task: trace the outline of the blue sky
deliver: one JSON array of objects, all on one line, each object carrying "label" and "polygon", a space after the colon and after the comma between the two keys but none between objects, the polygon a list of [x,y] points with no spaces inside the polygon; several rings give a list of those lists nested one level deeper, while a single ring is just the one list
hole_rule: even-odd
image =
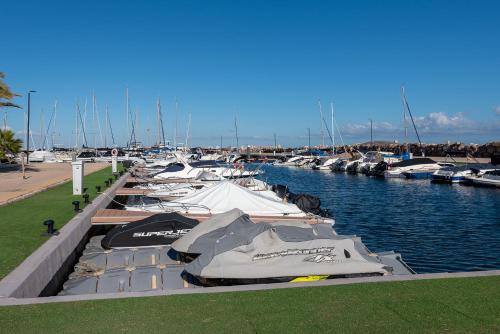
[{"label": "blue sky", "polygon": [[[188,113],[192,115],[192,145],[217,145],[223,135],[223,145],[235,144],[233,125],[236,116],[239,124],[240,144],[272,144],[275,132],[281,145],[307,145],[307,128],[311,128],[313,145],[321,142],[318,98],[329,116],[329,103],[333,101],[337,121],[346,143],[369,141],[369,117],[374,120],[374,139],[403,140],[400,86],[405,84],[409,102],[425,142],[461,141],[466,142],[483,142],[500,139],[500,30],[498,26],[499,1],[177,1],[108,2],[104,1],[55,2],[10,1],[2,5],[2,25],[9,32],[3,36],[0,67],[12,89],[22,94],[31,89],[38,91],[32,98],[33,131],[38,133],[40,112],[43,107],[47,125],[55,98],[58,102],[55,142],[74,146],[75,104],[88,100],[89,109],[87,135],[92,144],[91,95],[95,92],[101,123],[104,128],[104,106],[108,105],[114,134],[120,144],[126,141],[125,88],[129,87],[131,108],[139,113],[139,139],[148,143],[147,128],[154,134],[156,98],[161,96],[167,138],[173,136],[175,98],[179,101],[178,133],[185,137]],[[8,112],[8,124],[22,137],[24,113],[11,108]],[[16,101],[26,106],[25,96]]]}]

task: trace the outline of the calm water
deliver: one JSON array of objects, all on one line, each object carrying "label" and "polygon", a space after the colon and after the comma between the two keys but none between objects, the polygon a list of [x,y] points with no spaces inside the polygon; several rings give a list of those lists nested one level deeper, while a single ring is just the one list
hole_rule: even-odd
[{"label": "calm water", "polygon": [[370,178],[363,175],[351,175],[294,168],[265,166],[263,179],[272,184],[287,184],[292,192],[301,192],[319,196],[323,207],[330,209],[336,221],[335,230],[340,234],[354,234],[361,237],[366,246],[374,252],[392,250],[402,254],[404,260],[418,273],[466,271],[500,269],[500,190],[487,188],[475,188],[470,186],[433,184],[428,180],[406,180],[402,179],[388,180]]}]

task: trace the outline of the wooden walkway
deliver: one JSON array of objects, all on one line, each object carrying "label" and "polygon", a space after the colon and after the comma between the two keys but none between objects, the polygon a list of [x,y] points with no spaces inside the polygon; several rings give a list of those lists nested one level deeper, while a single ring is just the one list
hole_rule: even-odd
[{"label": "wooden walkway", "polygon": [[[119,225],[144,219],[158,213],[157,212],[137,211],[132,211],[112,209],[99,209],[91,219],[91,225]],[[322,219],[317,217],[311,217],[313,216],[303,218],[282,216],[284,217],[268,216],[250,216],[251,220],[257,223],[264,222],[304,222],[308,224],[316,224],[326,222]],[[206,220],[212,216],[211,214],[190,214],[180,213],[184,216],[201,221]]]}]

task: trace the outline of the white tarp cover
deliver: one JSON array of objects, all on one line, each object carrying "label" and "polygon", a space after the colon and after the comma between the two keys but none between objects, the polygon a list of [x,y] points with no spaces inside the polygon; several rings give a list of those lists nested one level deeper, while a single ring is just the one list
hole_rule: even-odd
[{"label": "white tarp cover", "polygon": [[170,211],[174,211],[182,213],[209,213],[216,214],[225,212],[237,208],[250,215],[261,216],[281,216],[304,217],[307,215],[294,204],[274,200],[228,181],[222,181],[218,184],[171,202],[164,202],[159,205],[155,204],[138,207],[127,207],[127,210],[142,210],[158,212]]},{"label": "white tarp cover", "polygon": [[186,271],[195,276],[216,279],[252,279],[286,277],[317,275],[337,275],[388,274],[385,265],[370,257],[361,255],[355,246],[354,239],[318,239],[299,242],[284,242],[273,229],[269,229],[257,235],[250,243],[241,244],[227,251],[227,244],[234,243],[234,238],[241,238],[241,236],[226,235],[218,240],[211,251],[205,252],[186,266]]}]

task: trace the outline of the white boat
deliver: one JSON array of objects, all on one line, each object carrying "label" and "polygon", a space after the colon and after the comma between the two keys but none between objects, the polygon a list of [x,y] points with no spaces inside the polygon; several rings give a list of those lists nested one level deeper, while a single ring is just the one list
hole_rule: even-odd
[{"label": "white boat", "polygon": [[322,162],[322,164],[311,167],[316,170],[331,170],[333,165],[336,164],[339,159],[338,157],[331,157]]},{"label": "white boat", "polygon": [[357,169],[358,173],[367,173],[380,162],[383,161],[389,164],[397,163],[397,162],[401,161],[400,157],[395,155],[391,152],[370,151],[363,155],[362,160],[358,164]]},{"label": "white boat", "polygon": [[260,174],[260,171],[250,171],[244,170],[243,165],[237,168],[221,165],[216,161],[205,160],[203,161],[188,162],[182,157],[176,154],[177,162],[169,165],[167,168],[153,175],[153,178],[158,179],[195,179],[204,172],[209,172],[223,178],[233,178],[248,177]]},{"label": "white boat", "polygon": [[36,162],[53,163],[61,161],[57,159],[54,153],[46,150],[38,150],[29,154],[29,162]]},{"label": "white boat", "polygon": [[467,182],[466,177],[476,175],[472,169],[460,170],[455,169],[457,168],[443,168],[435,171],[431,176],[431,181],[437,183],[463,183]]},{"label": "white boat", "polygon": [[298,166],[298,164],[305,158],[302,156],[296,156],[292,157],[280,165],[285,166]]},{"label": "white boat", "polygon": [[384,176],[386,178],[429,178],[435,171],[439,170],[443,167],[433,160],[429,158],[414,158],[412,159],[404,160],[388,166],[388,169],[385,171]]},{"label": "white boat", "polygon": [[500,188],[500,169],[495,169],[493,170],[488,170],[483,173],[484,174],[468,176],[467,175],[466,180],[470,181],[474,186],[480,186],[493,187]]},{"label": "white boat", "polygon": [[272,199],[268,197],[240,186],[230,181],[226,180],[211,187],[205,188],[193,194],[174,201],[149,204],[143,204],[135,206],[125,206],[126,210],[137,211],[164,212],[175,212],[187,214],[216,214],[225,212],[237,208],[250,215],[257,216],[284,217],[293,217],[304,218],[310,216],[298,208],[297,205]]}]

